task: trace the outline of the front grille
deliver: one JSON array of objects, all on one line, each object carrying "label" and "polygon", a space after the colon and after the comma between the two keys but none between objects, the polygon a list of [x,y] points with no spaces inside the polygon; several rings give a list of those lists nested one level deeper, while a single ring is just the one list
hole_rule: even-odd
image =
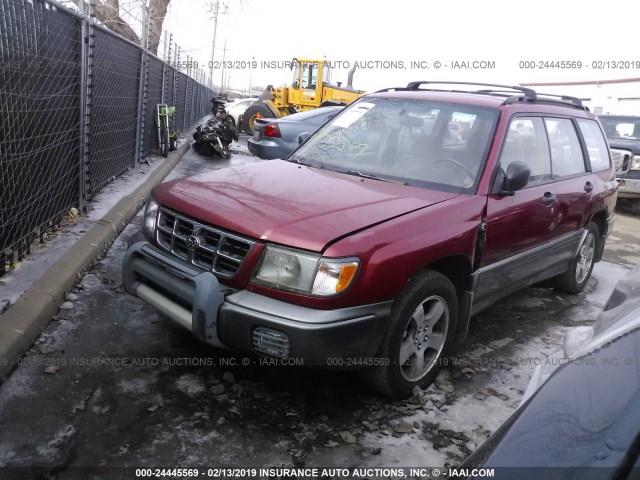
[{"label": "front grille", "polygon": [[237,273],[254,243],[250,240],[236,235],[225,232],[215,227],[203,224],[162,207],[159,213],[156,234],[156,238],[158,246],[176,256],[197,266],[224,277],[231,277]]},{"label": "front grille", "polygon": [[280,358],[288,358],[290,353],[290,344],[288,336],[285,334],[277,331],[262,327],[254,328],[252,343],[255,350],[263,354]]},{"label": "front grille", "polygon": [[633,156],[632,152],[627,150],[621,149],[612,148],[611,152],[617,176],[621,176],[627,173],[630,167]]}]

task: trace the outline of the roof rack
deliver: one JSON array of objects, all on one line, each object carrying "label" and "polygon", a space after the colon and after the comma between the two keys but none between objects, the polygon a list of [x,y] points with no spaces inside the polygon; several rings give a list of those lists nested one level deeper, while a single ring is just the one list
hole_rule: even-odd
[{"label": "roof rack", "polygon": [[409,90],[405,87],[388,87],[390,88],[385,88],[377,91],[373,93],[382,93],[392,91],[404,91]]},{"label": "roof rack", "polygon": [[[503,104],[512,104],[524,101],[529,102],[537,102],[555,104],[560,104],[566,106],[573,106],[580,109],[588,111],[588,108],[584,106],[581,99],[572,96],[538,93],[534,90],[526,87],[495,84],[490,84],[470,82],[448,81],[415,81],[409,83],[404,90],[418,90],[421,85],[462,85],[492,87],[488,89],[481,89],[473,91],[465,90],[446,90],[446,91],[458,93],[470,93],[501,96],[507,96]],[[434,91],[437,89],[424,89]]]},{"label": "roof rack", "polygon": [[539,93],[538,95],[543,96],[542,100],[546,99],[546,97],[554,98],[558,98],[564,102],[568,102],[579,108],[586,108],[583,104],[581,99],[572,96],[560,95],[555,95],[543,93]]},{"label": "roof rack", "polygon": [[517,92],[522,93],[528,101],[537,101],[537,93],[532,89],[524,87],[495,84],[466,82],[450,81],[415,81],[409,83],[406,88],[408,90],[418,90],[421,85],[462,85],[479,86],[500,88],[500,90],[485,89],[474,92],[467,92],[470,93],[509,93],[504,90],[506,89],[512,93]]}]

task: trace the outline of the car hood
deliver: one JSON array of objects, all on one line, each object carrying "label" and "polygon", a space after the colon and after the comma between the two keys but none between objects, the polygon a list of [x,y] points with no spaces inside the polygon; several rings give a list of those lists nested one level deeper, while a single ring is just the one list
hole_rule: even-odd
[{"label": "car hood", "polygon": [[152,195],[157,202],[164,206],[218,227],[258,239],[314,251],[321,251],[334,240],[393,218],[453,198],[459,194],[429,190],[373,180],[310,167],[280,160],[227,168],[164,183],[154,189]]}]

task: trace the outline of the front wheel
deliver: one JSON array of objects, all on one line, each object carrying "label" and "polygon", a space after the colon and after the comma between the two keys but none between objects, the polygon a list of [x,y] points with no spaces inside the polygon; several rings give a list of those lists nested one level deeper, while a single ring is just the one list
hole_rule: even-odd
[{"label": "front wheel", "polygon": [[227,146],[221,141],[220,137],[216,137],[216,141],[214,142],[213,146],[215,150],[221,158],[227,160],[231,158],[231,153]]},{"label": "front wheel", "polygon": [[441,366],[443,357],[451,344],[457,324],[457,297],[455,289],[447,277],[435,271],[425,270],[417,274],[408,284],[396,300],[377,357],[388,359],[388,365],[373,368],[364,372],[364,380],[381,393],[393,398],[404,398],[411,395],[415,387],[425,388],[433,382]]},{"label": "front wheel", "polygon": [[599,248],[600,236],[599,230],[596,224],[592,222],[586,226],[587,232],[576,256],[569,265],[566,271],[553,279],[553,284],[554,288],[567,293],[574,294],[580,293],[586,285],[591,275],[594,264],[595,255]]},{"label": "front wheel", "polygon": [[247,133],[251,134],[253,131],[255,120],[258,118],[275,118],[275,116],[271,110],[265,104],[261,103],[257,103],[247,108],[244,113],[242,117],[241,130]]}]

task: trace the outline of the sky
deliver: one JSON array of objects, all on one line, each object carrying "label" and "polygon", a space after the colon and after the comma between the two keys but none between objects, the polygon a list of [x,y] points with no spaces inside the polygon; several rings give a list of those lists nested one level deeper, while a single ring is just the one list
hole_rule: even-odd
[{"label": "sky", "polygon": [[[217,30],[214,62],[220,62],[224,58],[231,63],[223,76],[232,88],[248,89],[249,85],[290,84],[292,73],[282,64],[294,57],[325,58],[335,64],[331,80],[346,83],[348,69],[358,62],[359,66],[354,78],[354,87],[368,91],[403,85],[414,80],[440,80],[473,81],[507,84],[609,79],[640,77],[640,54],[637,50],[633,28],[629,28],[629,39],[624,41],[622,20],[637,11],[637,5],[626,0],[609,3],[581,2],[570,0],[537,0],[533,2],[455,0],[434,2],[426,0],[399,0],[384,2],[353,0],[324,0],[320,2],[302,2],[294,0],[220,0],[221,4]],[[164,26],[187,53],[206,68],[210,60],[213,29],[211,6],[216,0],[172,0]],[[222,81],[222,70],[215,67],[213,77],[215,85]],[[257,69],[249,68],[252,61],[256,61]],[[273,68],[264,68],[267,61]]]}]

